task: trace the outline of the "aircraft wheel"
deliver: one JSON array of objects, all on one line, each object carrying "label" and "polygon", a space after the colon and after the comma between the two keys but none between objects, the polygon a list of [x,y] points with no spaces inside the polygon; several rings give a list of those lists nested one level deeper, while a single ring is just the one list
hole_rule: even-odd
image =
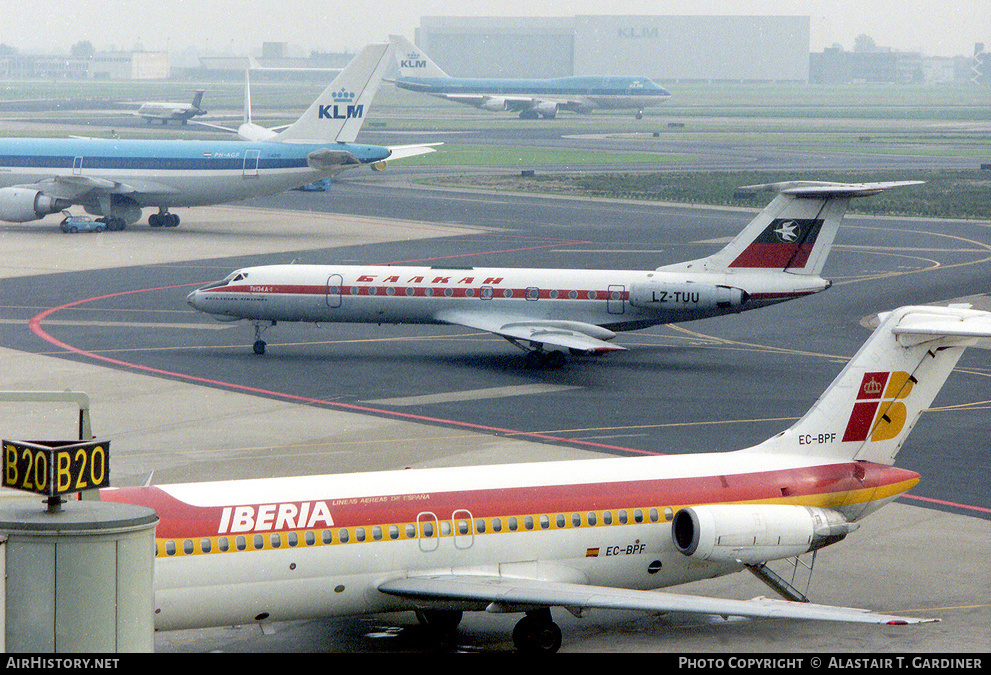
[{"label": "aircraft wheel", "polygon": [[547,353],[545,360],[545,367],[551,369],[561,368],[566,363],[566,358],[563,352],[555,350]]},{"label": "aircraft wheel", "polygon": [[431,628],[438,631],[451,632],[455,631],[459,625],[463,617],[463,612],[454,610],[431,610],[427,609],[421,610],[417,609],[415,614],[420,624]]},{"label": "aircraft wheel", "polygon": [[161,227],[164,225],[163,220],[161,215],[157,214],[153,214],[148,217],[148,223],[150,227]]},{"label": "aircraft wheel", "polygon": [[552,654],[558,651],[562,642],[562,636],[560,628],[551,620],[549,609],[531,613],[529,611],[526,616],[519,621],[514,628],[513,635],[514,644],[517,650],[523,653],[536,654]]},{"label": "aircraft wheel", "polygon": [[177,227],[180,223],[180,219],[178,215],[169,213],[164,216],[164,223],[165,227]]},{"label": "aircraft wheel", "polygon": [[253,350],[255,354],[260,355],[264,355],[266,348],[266,343],[261,340],[256,340],[253,345]]},{"label": "aircraft wheel", "polygon": [[546,356],[544,352],[534,350],[526,353],[525,360],[525,367],[529,369],[540,369],[544,367]]}]

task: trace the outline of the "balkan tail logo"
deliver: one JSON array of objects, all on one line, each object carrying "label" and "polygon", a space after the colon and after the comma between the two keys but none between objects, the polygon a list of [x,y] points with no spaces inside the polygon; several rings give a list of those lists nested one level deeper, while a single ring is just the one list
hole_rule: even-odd
[{"label": "balkan tail logo", "polygon": [[915,382],[910,374],[902,371],[892,372],[869,372],[864,375],[851,416],[842,440],[846,442],[853,441],[882,441],[895,438],[905,425],[907,418],[907,410],[905,404],[899,399],[905,399],[911,391]]},{"label": "balkan tail logo", "polygon": [[777,269],[796,268],[804,268],[813,249],[823,221],[819,219],[774,219],[765,229],[729,266],[743,268],[773,268]]}]

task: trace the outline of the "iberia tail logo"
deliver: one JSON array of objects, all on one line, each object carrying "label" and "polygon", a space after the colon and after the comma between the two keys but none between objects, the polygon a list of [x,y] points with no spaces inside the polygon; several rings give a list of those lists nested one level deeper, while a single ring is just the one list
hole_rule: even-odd
[{"label": "iberia tail logo", "polygon": [[864,440],[879,441],[889,440],[896,437],[903,428],[907,419],[907,408],[900,399],[905,399],[911,391],[915,381],[910,374],[902,371],[892,372],[871,372],[865,373],[843,438],[843,442]]}]

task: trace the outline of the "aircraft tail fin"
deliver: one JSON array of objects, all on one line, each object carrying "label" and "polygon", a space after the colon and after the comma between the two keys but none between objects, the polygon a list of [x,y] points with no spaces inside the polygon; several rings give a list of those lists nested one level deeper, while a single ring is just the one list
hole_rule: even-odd
[{"label": "aircraft tail fin", "polygon": [[390,35],[390,40],[395,49],[395,56],[400,78],[446,78],[450,77],[421,50],[405,36]]},{"label": "aircraft tail fin", "polygon": [[753,448],[747,452],[772,452],[813,456],[845,461],[859,460],[890,465],[920,416],[930,406],[966,347],[983,338],[991,337],[991,313],[964,307],[909,306],[881,315],[880,325],[809,411],[789,429]]},{"label": "aircraft tail fin", "polygon": [[202,100],[205,90],[196,90],[193,97],[192,102],[192,106],[197,109],[201,108],[201,104]]},{"label": "aircraft tail fin", "polygon": [[243,105],[243,124],[252,124],[252,111],[250,87],[250,70],[245,68],[244,100]]},{"label": "aircraft tail fin", "polygon": [[851,198],[873,195],[890,188],[922,183],[918,181],[852,184],[805,181],[795,181],[742,187],[741,192],[771,191],[779,193],[751,222],[745,229],[720,251],[706,258],[658,268],[667,271],[706,271],[715,272],[759,270],[782,271],[800,275],[819,276]]},{"label": "aircraft tail fin", "polygon": [[282,142],[309,143],[351,143],[356,139],[383,76],[387,63],[386,58],[390,45],[385,43],[368,45],[345,67],[299,119],[271,140]]}]

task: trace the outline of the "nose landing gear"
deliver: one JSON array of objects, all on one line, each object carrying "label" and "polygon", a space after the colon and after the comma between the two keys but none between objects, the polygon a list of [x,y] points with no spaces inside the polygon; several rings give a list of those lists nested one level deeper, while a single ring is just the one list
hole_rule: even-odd
[{"label": "nose landing gear", "polygon": [[262,335],[269,327],[277,325],[277,322],[273,321],[268,322],[262,321],[255,321],[254,324],[255,336],[255,340],[253,344],[253,350],[256,355],[264,355],[266,348],[266,342],[262,339]]}]

